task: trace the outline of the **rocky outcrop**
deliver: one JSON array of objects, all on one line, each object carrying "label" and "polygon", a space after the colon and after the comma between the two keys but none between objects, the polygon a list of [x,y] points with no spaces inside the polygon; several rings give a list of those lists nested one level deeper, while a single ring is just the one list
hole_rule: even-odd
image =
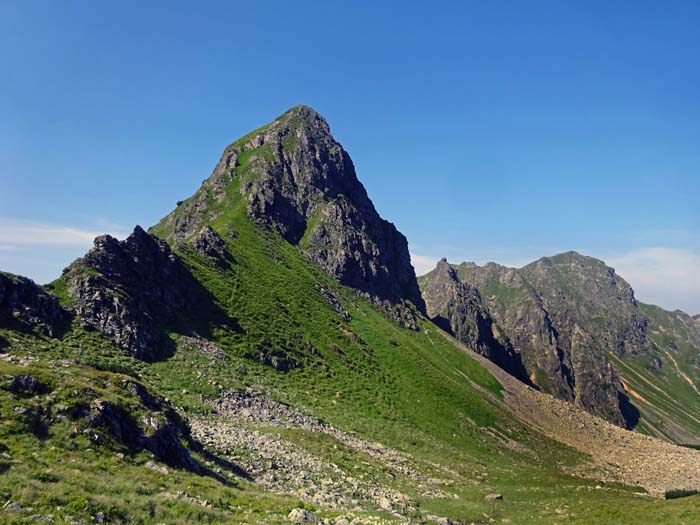
[{"label": "rocky outcrop", "polygon": [[326,289],[320,286],[316,285],[315,288],[322,296],[332,310],[339,314],[344,321],[348,321],[351,320],[351,316],[349,312],[343,307],[335,292]]},{"label": "rocky outcrop", "polygon": [[197,285],[190,273],[165,242],[147,233],[137,226],[127,239],[120,241],[107,235],[96,238],[93,249],[70,266],[62,278],[66,284],[73,302],[72,309],[83,324],[108,336],[129,355],[148,361],[156,360],[164,353],[167,343],[164,337],[164,330],[174,324],[191,306],[196,296]]},{"label": "rocky outcrop", "polygon": [[[626,353],[640,354],[648,351],[649,343],[646,337],[646,319],[638,310],[632,290],[613,270],[600,261],[571,252],[553,257],[541,259],[519,270],[490,263],[482,267],[467,262],[450,269],[443,267],[448,263],[439,263],[435,270],[420,280],[430,315],[431,305],[441,305],[441,311],[449,313],[443,323],[456,337],[501,366],[507,368],[482,347],[493,345],[500,350],[502,342],[474,338],[475,327],[491,322],[521,360],[525,376],[542,390],[575,404],[620,426],[631,427],[637,422],[638,414],[627,398],[617,373],[607,357],[608,351],[620,356]],[[481,308],[463,306],[456,316],[454,306],[445,304],[440,285],[448,274],[460,284],[453,284],[451,297],[468,295],[468,286],[478,290]]]},{"label": "rocky outcrop", "polygon": [[195,251],[200,254],[209,257],[213,262],[217,266],[221,269],[229,269],[234,260],[227,248],[224,239],[213,229],[209,226],[205,226],[196,236],[191,239],[191,244]]},{"label": "rocky outcrop", "polygon": [[192,458],[187,448],[182,444],[182,440],[191,441],[188,427],[164,399],[150,394],[144,386],[134,381],[127,380],[122,383],[122,388],[133,396],[137,403],[126,408],[112,401],[99,398],[90,401],[76,403],[70,413],[71,418],[82,423],[82,433],[88,435],[97,444],[103,443],[105,433],[118,444],[127,448],[132,455],[146,449],[153,454],[156,459],[169,465],[199,472],[200,467]]},{"label": "rocky outcrop", "polygon": [[410,261],[406,238],[389,222],[381,218],[357,177],[350,157],[333,137],[325,120],[310,107],[297,106],[266,126],[235,142],[226,148],[212,174],[193,197],[183,202],[153,229],[168,240],[178,242],[196,235],[209,222],[215,220],[238,199],[243,198],[248,218],[276,232],[289,242],[297,246],[316,264],[340,282],[374,298],[396,304],[409,301],[422,311],[424,306]]},{"label": "rocky outcrop", "polygon": [[294,356],[291,352],[275,347],[267,341],[263,341],[257,345],[258,359],[261,364],[270,366],[279,372],[288,372],[293,369],[302,367],[302,363],[294,357]]},{"label": "rocky outcrop", "polygon": [[49,389],[48,385],[45,384],[30,375],[19,375],[13,377],[8,387],[9,391],[18,396],[33,396],[42,393],[46,393]]},{"label": "rocky outcrop", "polygon": [[0,327],[15,327],[25,329],[31,329],[35,328],[46,335],[53,336],[70,318],[68,312],[63,309],[56,298],[45,291],[28,278],[0,272]]},{"label": "rocky outcrop", "polygon": [[501,334],[482,301],[479,291],[471,285],[460,281],[455,270],[446,259],[442,259],[430,275],[430,279],[423,282],[422,290],[425,298],[427,314],[436,324],[461,341],[521,379],[528,380],[518,354],[514,352],[510,342]]}]

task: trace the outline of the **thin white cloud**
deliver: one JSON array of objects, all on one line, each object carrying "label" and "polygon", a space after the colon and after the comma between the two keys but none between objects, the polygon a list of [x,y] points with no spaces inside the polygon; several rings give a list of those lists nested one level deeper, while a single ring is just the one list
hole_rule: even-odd
[{"label": "thin white cloud", "polygon": [[439,259],[435,257],[416,254],[411,254],[411,261],[417,276],[423,275],[434,269]]},{"label": "thin white cloud", "polygon": [[[95,237],[106,232],[96,230],[50,223],[8,218],[0,218],[0,243],[5,251],[14,249],[18,246],[46,246],[69,247],[90,247]],[[117,236],[123,236],[122,232],[113,232]]]},{"label": "thin white cloud", "polygon": [[606,263],[615,268],[617,273],[631,284],[637,297],[642,301],[653,303],[668,309],[680,309],[694,314],[700,312],[700,252],[696,251],[656,246],[639,248],[628,252],[608,257]]},{"label": "thin white cloud", "polygon": [[81,227],[52,223],[0,217],[0,270],[29,277],[40,283],[50,282],[60,275],[61,269],[91,248],[95,237],[107,233],[119,238],[125,237],[124,228],[110,223],[111,228],[104,228],[97,222],[90,226]]}]

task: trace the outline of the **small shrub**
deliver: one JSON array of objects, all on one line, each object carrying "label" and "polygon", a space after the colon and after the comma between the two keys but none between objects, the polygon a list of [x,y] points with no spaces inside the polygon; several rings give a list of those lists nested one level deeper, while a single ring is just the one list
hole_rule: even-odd
[{"label": "small shrub", "polygon": [[81,361],[80,363],[98,370],[126,375],[133,377],[138,377],[138,371],[128,364],[97,358],[88,358]]},{"label": "small shrub", "polygon": [[45,472],[36,472],[32,477],[37,480],[44,483],[56,483],[61,479],[56,474]]},{"label": "small shrub", "polygon": [[674,489],[666,491],[665,495],[665,499],[675,499],[700,494],[700,491],[694,489],[688,490],[690,489]]}]

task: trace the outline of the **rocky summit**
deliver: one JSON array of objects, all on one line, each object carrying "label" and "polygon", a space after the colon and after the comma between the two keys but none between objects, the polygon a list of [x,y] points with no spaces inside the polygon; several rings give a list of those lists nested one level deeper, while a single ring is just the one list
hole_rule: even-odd
[{"label": "rocky summit", "polygon": [[193,197],[184,201],[157,226],[156,231],[170,241],[180,241],[193,235],[205,224],[220,217],[236,201],[241,201],[249,217],[279,234],[290,243],[297,246],[317,265],[341,283],[382,301],[397,303],[409,301],[419,310],[423,311],[423,302],[410,261],[406,238],[389,222],[381,218],[356,175],[351,158],[331,134],[329,126],[323,117],[307,106],[296,106],[269,124],[227,146],[211,175]]},{"label": "rocky summit", "polygon": [[106,335],[129,354],[140,359],[153,360],[159,357],[167,345],[164,330],[172,327],[192,306],[197,299],[198,286],[188,270],[165,242],[146,232],[139,226],[122,242],[108,235],[96,237],[93,249],[66,269],[62,278],[70,299],[70,309],[82,324]]}]

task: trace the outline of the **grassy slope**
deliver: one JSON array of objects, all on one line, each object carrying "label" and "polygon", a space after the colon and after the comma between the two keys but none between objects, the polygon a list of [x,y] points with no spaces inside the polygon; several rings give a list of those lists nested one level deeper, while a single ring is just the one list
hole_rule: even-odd
[{"label": "grassy slope", "polygon": [[695,389],[700,389],[700,349],[692,343],[693,338],[679,315],[654,306],[640,303],[641,312],[652,321],[648,331],[655,346],[655,353],[663,362],[662,368],[658,369],[651,365],[648,358],[643,356],[627,356],[623,362],[617,361],[619,370],[628,387],[638,394],[635,403],[642,414],[641,430],[652,435],[658,435],[683,444],[700,444],[700,393]]},{"label": "grassy slope", "polygon": [[[183,470],[169,468],[168,476],[143,467],[151,458],[150,452],[132,453],[98,429],[105,441],[98,444],[92,441],[84,422],[71,417],[72,408],[80,403],[97,399],[110,401],[128,410],[138,420],[144,413],[137,399],[122,386],[124,379],[133,381],[142,365],[120,356],[119,351],[95,334],[85,334],[77,327],[60,342],[34,335],[0,330],[11,344],[9,356],[15,359],[0,361],[0,374],[3,388],[0,392],[0,410],[3,418],[0,427],[0,496],[7,502],[19,502],[23,511],[2,513],[2,523],[29,523],[34,515],[53,516],[56,523],[67,523],[73,520],[89,520],[101,511],[108,522],[150,523],[157,521],[178,524],[217,522],[237,518],[254,523],[266,518],[270,509],[282,511],[296,506],[293,500],[264,493],[243,480],[233,480],[226,484],[209,475],[198,476]],[[9,376],[31,375],[49,386],[49,390],[35,396],[17,396],[6,390]],[[209,500],[208,507],[189,499],[198,497]],[[195,454],[195,458],[205,465],[207,460]]]}]

